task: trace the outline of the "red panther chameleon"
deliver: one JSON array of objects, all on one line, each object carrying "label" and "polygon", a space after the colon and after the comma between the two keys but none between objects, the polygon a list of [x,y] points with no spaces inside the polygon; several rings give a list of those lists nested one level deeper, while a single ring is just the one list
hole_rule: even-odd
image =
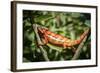
[{"label": "red panther chameleon", "polygon": [[50,31],[46,28],[43,28],[39,26],[37,29],[39,34],[40,34],[40,38],[42,35],[42,40],[44,43],[45,44],[49,43],[48,42],[55,45],[65,47],[63,48],[72,47],[76,45],[81,43],[81,42],[84,38],[89,32],[90,29],[89,28],[81,35],[79,39],[75,40],[68,39],[68,38],[63,36]]}]

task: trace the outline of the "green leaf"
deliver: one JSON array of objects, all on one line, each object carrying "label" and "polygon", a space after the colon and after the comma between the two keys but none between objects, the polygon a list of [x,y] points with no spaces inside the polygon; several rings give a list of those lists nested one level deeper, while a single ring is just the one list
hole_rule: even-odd
[{"label": "green leaf", "polygon": [[63,48],[61,47],[55,46],[48,43],[47,46],[52,49],[57,51],[62,52]]},{"label": "green leaf", "polygon": [[80,17],[80,13],[72,12],[71,15],[72,17],[76,18]]},{"label": "green leaf", "polygon": [[35,35],[33,31],[32,33],[30,33],[28,37],[30,39],[28,40],[32,40],[31,41],[35,39]]},{"label": "green leaf", "polygon": [[85,26],[86,25],[90,27],[91,22],[89,21],[91,20],[86,20],[85,22]]}]

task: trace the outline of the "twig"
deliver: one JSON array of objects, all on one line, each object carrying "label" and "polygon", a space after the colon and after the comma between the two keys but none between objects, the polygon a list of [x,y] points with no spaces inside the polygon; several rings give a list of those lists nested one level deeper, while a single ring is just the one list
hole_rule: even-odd
[{"label": "twig", "polygon": [[37,40],[38,44],[42,44],[40,45],[44,44],[42,43],[40,38],[38,34],[37,28],[37,24],[33,24],[33,28],[36,35]]},{"label": "twig", "polygon": [[[40,38],[38,32],[37,32],[37,25],[36,24],[33,24],[33,28],[35,33],[36,34],[37,42],[38,42],[40,49],[43,54],[43,56],[46,61],[49,61],[49,58],[48,59],[47,52],[43,49],[43,47],[41,46],[43,44]],[[41,44],[41,45],[40,44]]]},{"label": "twig", "polygon": [[78,47],[72,59],[73,60],[74,60],[78,59],[82,50],[82,48],[84,45],[85,41],[86,41],[90,31],[90,28],[88,28],[88,33],[84,38]]},{"label": "twig", "polygon": [[43,54],[44,59],[47,61],[49,61],[49,59],[47,55],[47,53],[43,48],[42,46],[39,46],[41,51]]},{"label": "twig", "polygon": [[72,59],[73,60],[75,60],[79,57],[82,50],[82,46],[83,47],[85,42],[87,38],[87,36],[85,36],[85,37],[78,47]]}]

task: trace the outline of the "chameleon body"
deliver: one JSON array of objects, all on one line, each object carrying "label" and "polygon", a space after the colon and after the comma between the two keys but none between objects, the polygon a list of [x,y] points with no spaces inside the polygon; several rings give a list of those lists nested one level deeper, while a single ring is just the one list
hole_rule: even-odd
[{"label": "chameleon body", "polygon": [[39,36],[42,36],[42,39],[45,44],[49,43],[48,42],[55,45],[65,47],[63,48],[70,47],[71,47],[75,45],[80,44],[80,43],[88,33],[89,31],[89,29],[88,29],[81,35],[79,39],[75,40],[72,40],[65,37],[61,35],[57,34],[55,34],[55,33],[48,30],[49,29],[42,28],[38,28],[39,35],[40,33],[41,35]]}]

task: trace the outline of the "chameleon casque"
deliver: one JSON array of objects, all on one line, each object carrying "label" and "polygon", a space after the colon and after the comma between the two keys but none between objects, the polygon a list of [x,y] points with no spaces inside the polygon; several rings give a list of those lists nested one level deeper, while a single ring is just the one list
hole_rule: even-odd
[{"label": "chameleon casque", "polygon": [[79,38],[79,39],[74,40],[68,39],[68,38],[63,36],[50,31],[49,29],[40,27],[37,27],[38,32],[41,38],[42,38],[42,42],[45,44],[49,43],[48,42],[54,45],[59,46],[66,48],[68,47],[72,47],[81,43],[81,42],[84,38],[89,32],[90,29],[88,28]]}]

